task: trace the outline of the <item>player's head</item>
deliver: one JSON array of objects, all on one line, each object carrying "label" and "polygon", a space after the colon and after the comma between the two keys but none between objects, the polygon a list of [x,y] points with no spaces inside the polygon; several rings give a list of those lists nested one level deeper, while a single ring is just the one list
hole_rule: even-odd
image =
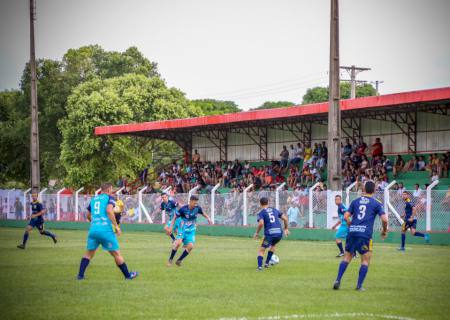
[{"label": "player's head", "polygon": [[33,193],[32,196],[32,201],[34,201],[34,202],[38,200],[38,193]]},{"label": "player's head", "polygon": [[198,198],[196,195],[191,195],[189,201],[189,207],[193,208],[194,207],[197,205],[199,199]]},{"label": "player's head", "polygon": [[267,197],[264,197],[260,198],[260,203],[261,207],[267,207],[269,202],[268,198]]},{"label": "player's head", "polygon": [[340,205],[342,202],[342,197],[340,195],[336,195],[335,198],[335,203],[336,205]]},{"label": "player's head", "polygon": [[374,193],[375,191],[375,183],[372,181],[371,180],[367,181],[364,185],[364,192],[369,195]]},{"label": "player's head", "polygon": [[404,199],[405,201],[411,198],[410,197],[410,196],[408,192],[406,191],[405,190],[402,194],[403,201]]},{"label": "player's head", "polygon": [[101,192],[105,194],[112,194],[113,186],[111,183],[103,183],[101,186]]},{"label": "player's head", "polygon": [[167,202],[169,198],[167,193],[163,193],[162,196],[161,195],[163,201],[166,202]]}]

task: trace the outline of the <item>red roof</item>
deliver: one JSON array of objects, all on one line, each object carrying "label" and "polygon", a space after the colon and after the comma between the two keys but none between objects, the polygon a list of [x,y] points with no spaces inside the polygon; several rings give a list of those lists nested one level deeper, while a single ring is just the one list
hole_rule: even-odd
[{"label": "red roof", "polygon": [[[136,132],[178,129],[246,122],[279,119],[312,115],[323,114],[328,112],[328,102],[321,103],[264,110],[258,110],[228,114],[169,120],[127,124],[95,127],[95,135],[125,134]],[[377,96],[373,96],[354,99],[341,100],[341,111],[378,108],[417,103],[432,102],[450,99],[450,87],[442,88],[407,92]]]}]

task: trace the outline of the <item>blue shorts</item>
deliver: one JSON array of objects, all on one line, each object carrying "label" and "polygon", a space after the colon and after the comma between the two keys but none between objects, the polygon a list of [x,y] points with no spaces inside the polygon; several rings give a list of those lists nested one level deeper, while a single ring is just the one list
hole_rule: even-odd
[{"label": "blue shorts", "polygon": [[261,244],[261,247],[266,248],[268,248],[275,245],[282,240],[282,235],[278,235],[280,236],[265,236]]},{"label": "blue shorts", "polygon": [[348,227],[346,226],[340,226],[336,232],[335,237],[337,239],[343,239],[347,238],[348,234]]},{"label": "blue shorts", "polygon": [[361,237],[355,237],[349,236],[347,239],[345,247],[345,251],[354,254],[358,252],[362,255],[368,252],[371,252],[373,247],[372,240],[367,238]]},{"label": "blue shorts", "polygon": [[416,229],[417,221],[415,218],[412,222],[408,221],[409,220],[404,221],[404,223],[402,225],[402,231],[404,232],[411,228],[412,229]]},{"label": "blue shorts", "polygon": [[[177,218],[174,223],[174,226],[172,230],[174,232],[178,232],[178,231],[180,224],[181,219],[179,218]],[[171,224],[171,220],[170,220],[166,223],[166,227],[170,228]]]},{"label": "blue shorts", "polygon": [[33,228],[35,227],[40,231],[44,230],[44,221],[43,219],[37,220],[39,219],[31,219],[28,224],[30,226]]},{"label": "blue shorts", "polygon": [[101,244],[104,250],[111,251],[115,251],[119,250],[119,246],[117,238],[114,232],[112,231],[90,231],[88,235],[87,244],[87,250],[96,250],[99,246]]},{"label": "blue shorts", "polygon": [[183,241],[183,245],[187,245],[190,243],[195,244],[195,240],[196,230],[194,229],[189,229],[185,230],[178,230],[177,239],[182,239]]}]

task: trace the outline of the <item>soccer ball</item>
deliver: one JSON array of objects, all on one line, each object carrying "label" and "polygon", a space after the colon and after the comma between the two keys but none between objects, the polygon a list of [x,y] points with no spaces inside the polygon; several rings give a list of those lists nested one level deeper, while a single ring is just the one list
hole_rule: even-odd
[{"label": "soccer ball", "polygon": [[274,265],[279,264],[279,260],[280,261],[278,256],[274,254],[274,256],[273,254],[269,263],[270,265]]}]

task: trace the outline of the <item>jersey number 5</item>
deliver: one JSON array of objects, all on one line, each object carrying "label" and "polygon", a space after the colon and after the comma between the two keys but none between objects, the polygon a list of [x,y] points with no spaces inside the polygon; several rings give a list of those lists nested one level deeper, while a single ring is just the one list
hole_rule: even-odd
[{"label": "jersey number 5", "polygon": [[359,213],[357,217],[358,217],[359,220],[361,220],[365,217],[366,211],[366,207],[367,209],[366,205],[360,205],[359,208],[360,213]]},{"label": "jersey number 5", "polygon": [[275,215],[274,217],[273,213],[269,213],[269,219],[271,223],[274,223],[275,221]]}]

